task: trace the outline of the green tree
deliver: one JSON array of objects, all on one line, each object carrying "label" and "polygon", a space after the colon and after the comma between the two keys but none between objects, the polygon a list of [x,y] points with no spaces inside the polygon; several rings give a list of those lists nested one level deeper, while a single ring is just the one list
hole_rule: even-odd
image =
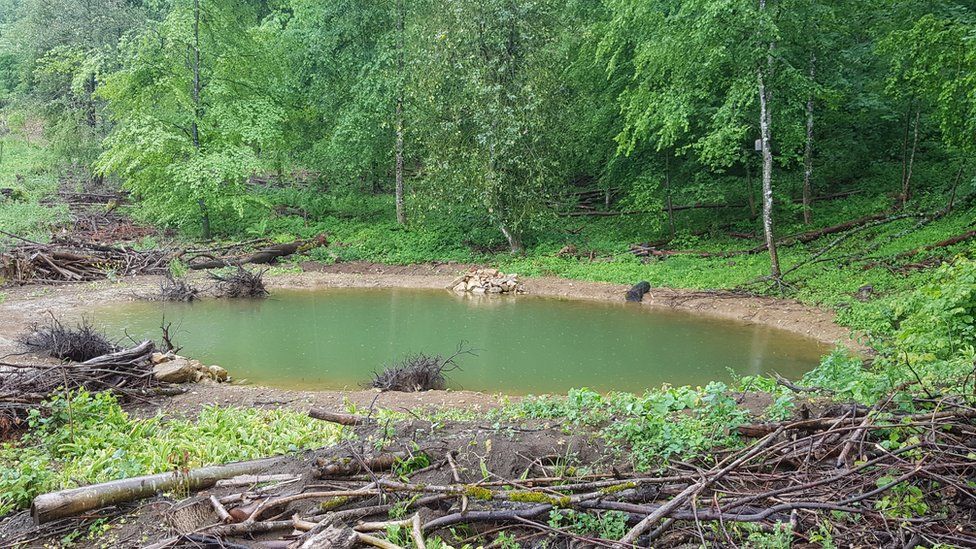
[{"label": "green tree", "polygon": [[249,5],[219,0],[175,0],[163,19],[123,43],[122,69],[108,77],[100,94],[110,101],[115,125],[97,167],[104,173],[118,174],[127,186],[143,199],[148,213],[159,221],[187,227],[197,223],[204,238],[210,238],[211,223],[242,216],[249,205],[260,205],[247,188],[248,179],[253,174],[275,164],[274,152],[282,147],[285,108],[274,87],[265,86],[265,78],[279,76],[273,37],[281,26],[274,20],[259,25],[260,4]]},{"label": "green tree", "polygon": [[557,92],[558,80],[553,55],[559,3],[547,0],[461,0],[452,4],[430,23],[427,38],[432,46],[426,53],[430,69],[421,85],[425,102],[418,107],[426,118],[419,124],[427,128],[425,166],[428,171],[427,187],[447,203],[477,205],[490,224],[502,233],[512,253],[522,252],[524,235],[545,208],[545,200],[559,174],[556,157],[562,96]]}]

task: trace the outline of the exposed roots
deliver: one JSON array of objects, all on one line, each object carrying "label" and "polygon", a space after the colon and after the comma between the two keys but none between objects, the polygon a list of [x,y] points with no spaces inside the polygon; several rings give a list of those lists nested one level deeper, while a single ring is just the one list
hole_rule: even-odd
[{"label": "exposed roots", "polygon": [[264,297],[269,294],[263,282],[263,276],[268,270],[252,271],[238,265],[236,272],[229,274],[210,273],[210,277],[216,281],[216,292],[218,296],[223,297],[235,298],[246,297]]},{"label": "exposed roots", "polygon": [[465,348],[465,343],[461,341],[455,353],[447,357],[440,355],[429,355],[421,353],[408,356],[398,362],[386,366],[382,372],[374,372],[373,378],[366,386],[385,391],[416,392],[432,390],[442,390],[446,388],[447,380],[445,373],[461,369],[457,361],[461,354],[476,355],[474,350]]},{"label": "exposed roots", "polygon": [[117,346],[112,343],[101,333],[91,325],[87,319],[73,327],[66,326],[53,317],[47,325],[33,324],[28,332],[19,337],[19,341],[33,352],[40,354],[45,354],[56,358],[80,362],[111,353],[117,350]]}]

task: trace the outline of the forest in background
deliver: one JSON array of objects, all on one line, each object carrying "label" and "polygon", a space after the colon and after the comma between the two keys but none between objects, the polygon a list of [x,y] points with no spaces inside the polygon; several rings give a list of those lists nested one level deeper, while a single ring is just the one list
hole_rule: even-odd
[{"label": "forest in background", "polygon": [[[312,233],[315,222],[350,211],[398,223],[437,240],[467,240],[477,249],[522,251],[557,241],[576,225],[607,225],[633,239],[693,242],[702,234],[747,233],[774,244],[776,236],[817,221],[817,199],[858,195],[863,209],[941,208],[972,192],[976,58],[973,6],[953,1],[691,0],[527,0],[243,1],[3,0],[0,4],[0,95],[5,131],[43,132],[51,157],[46,160],[73,174],[80,186],[119,183],[138,199],[138,215],[193,237]],[[774,256],[771,273],[782,271]]]}]

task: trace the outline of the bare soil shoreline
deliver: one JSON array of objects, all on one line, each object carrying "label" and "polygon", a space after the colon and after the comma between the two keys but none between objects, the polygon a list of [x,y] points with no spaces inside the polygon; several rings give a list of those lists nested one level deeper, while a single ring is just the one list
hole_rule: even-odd
[{"label": "bare soil shoreline", "polygon": [[[186,393],[157,403],[163,411],[192,413],[205,404],[303,409],[314,406],[340,411],[349,403],[362,407],[376,406],[389,409],[446,408],[484,409],[497,406],[510,397],[467,391],[435,391],[424,393],[378,393],[374,391],[298,391],[237,384],[208,384],[195,387]],[[643,306],[685,311],[738,321],[761,324],[803,335],[828,343],[860,348],[850,337],[847,329],[836,324],[832,313],[787,300],[722,292],[653,288],[645,298]],[[130,301],[153,293],[158,285],[159,277],[139,276],[118,281],[10,288],[5,290],[7,297],[0,307],[0,356],[22,352],[15,338],[33,322],[41,321],[49,314],[65,320],[78,320],[95,304]],[[362,288],[400,287],[422,289],[444,289],[467,265],[456,264],[393,266],[357,262],[332,265],[313,263],[303,264],[303,272],[266,277],[270,289]],[[628,286],[548,277],[522,279],[527,295],[607,301],[623,301]],[[20,356],[10,360],[27,361],[34,357]],[[233,373],[233,364],[225,365]]]}]

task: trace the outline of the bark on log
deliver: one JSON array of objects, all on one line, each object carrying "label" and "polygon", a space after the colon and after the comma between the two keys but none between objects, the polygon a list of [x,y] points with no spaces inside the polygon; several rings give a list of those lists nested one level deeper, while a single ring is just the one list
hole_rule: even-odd
[{"label": "bark on log", "polygon": [[331,412],[318,408],[313,408],[308,411],[308,415],[313,418],[346,426],[355,426],[372,424],[376,420],[362,416]]},{"label": "bark on log", "polygon": [[171,472],[119,480],[78,488],[43,494],[35,497],[31,506],[31,515],[36,525],[79,514],[108,506],[149,497],[160,491],[170,490],[180,486],[194,491],[214,485],[216,481],[244,474],[253,474],[263,471],[277,462],[278,458],[267,458],[258,460],[199,468],[185,472]]},{"label": "bark on log", "polygon": [[349,549],[355,546],[358,540],[357,533],[350,528],[338,526],[330,526],[308,538],[300,547],[302,549]]}]

